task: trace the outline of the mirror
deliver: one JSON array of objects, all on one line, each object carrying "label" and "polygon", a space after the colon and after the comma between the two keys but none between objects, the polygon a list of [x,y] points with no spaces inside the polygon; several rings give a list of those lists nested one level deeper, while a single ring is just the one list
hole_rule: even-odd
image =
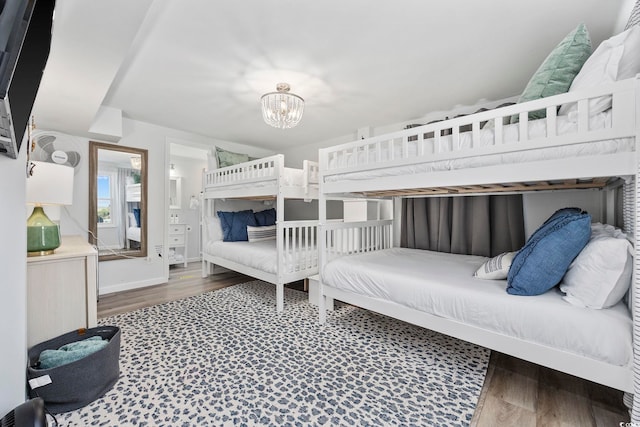
[{"label": "mirror", "polygon": [[170,177],[169,196],[169,209],[181,209],[181,177]]},{"label": "mirror", "polygon": [[89,149],[89,242],[98,247],[100,261],[147,256],[147,150],[91,141]]}]

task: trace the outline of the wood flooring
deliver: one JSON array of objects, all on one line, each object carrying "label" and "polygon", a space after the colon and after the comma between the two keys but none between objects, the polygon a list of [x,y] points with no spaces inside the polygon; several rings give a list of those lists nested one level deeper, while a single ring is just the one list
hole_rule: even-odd
[{"label": "wood flooring", "polygon": [[[622,392],[496,352],[492,352],[485,382],[471,425],[475,427],[497,427],[508,426],[531,427],[617,427],[622,422],[629,422],[629,413],[622,403]],[[101,296],[98,305],[98,317],[105,317],[222,288],[255,279],[233,272],[225,272],[201,278],[200,263],[191,263],[187,267],[171,266],[169,283]],[[297,282],[288,286],[303,291],[303,282]]]}]

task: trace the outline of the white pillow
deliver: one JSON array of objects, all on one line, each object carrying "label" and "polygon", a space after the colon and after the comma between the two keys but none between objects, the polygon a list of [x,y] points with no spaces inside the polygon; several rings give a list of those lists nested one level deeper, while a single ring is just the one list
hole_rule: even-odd
[{"label": "white pillow", "polygon": [[[569,92],[595,87],[604,84],[635,77],[640,71],[640,26],[633,26],[627,30],[602,42],[587,60],[571,84]],[[589,116],[608,110],[612,104],[611,96],[603,96],[589,100]],[[569,115],[569,120],[577,121],[577,107],[575,103],[561,105],[559,115]]]},{"label": "white pillow", "polygon": [[209,241],[222,241],[224,236],[223,233],[220,220],[218,217],[205,217],[205,227],[207,236]]},{"label": "white pillow", "polygon": [[485,279],[498,280],[507,278],[508,272],[514,257],[517,252],[506,252],[492,258],[483,263],[474,274],[474,277]]},{"label": "white pillow", "polygon": [[254,242],[268,240],[276,239],[276,225],[264,226],[249,226],[248,224],[247,229],[248,242]]},{"label": "white pillow", "polygon": [[632,258],[632,245],[627,239],[625,234],[611,226],[598,223],[592,225],[592,234],[588,243],[571,264],[560,285],[560,290],[566,294],[563,299],[573,305],[597,309],[608,308],[618,303],[624,296],[630,286],[633,263]]}]

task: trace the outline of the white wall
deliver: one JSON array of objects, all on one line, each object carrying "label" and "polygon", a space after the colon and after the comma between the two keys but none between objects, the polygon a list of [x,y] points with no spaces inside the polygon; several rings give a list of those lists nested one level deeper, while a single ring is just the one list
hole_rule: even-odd
[{"label": "white wall", "polygon": [[25,400],[25,390],[27,355],[26,322],[26,219],[27,212],[25,202],[26,170],[26,148],[23,144],[19,158],[14,160],[0,154],[0,184],[2,199],[0,206],[0,224],[2,224],[2,245],[0,245],[0,269],[2,278],[0,282],[0,336],[2,340],[0,355],[0,418]]},{"label": "white wall", "polygon": [[[212,139],[189,133],[124,118],[123,125],[123,137],[115,146],[126,146],[148,150],[148,249],[149,255],[148,259],[126,259],[100,262],[98,278],[100,295],[157,284],[165,283],[168,277],[164,265],[164,259],[157,255],[157,251],[163,253],[166,246],[168,217],[166,213],[165,197],[169,174],[168,165],[167,140],[179,140],[206,147],[218,144],[227,149],[240,151],[262,155],[264,150],[257,149],[239,144]],[[88,139],[76,137],[83,159],[76,173],[74,183],[74,203],[61,212],[60,223],[62,235],[79,235],[87,237],[88,221]],[[23,210],[21,220],[23,224],[27,213]]]}]

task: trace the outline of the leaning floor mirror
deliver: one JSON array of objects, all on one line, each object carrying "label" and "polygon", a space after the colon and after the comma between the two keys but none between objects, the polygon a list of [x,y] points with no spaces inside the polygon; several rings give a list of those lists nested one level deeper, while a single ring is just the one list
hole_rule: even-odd
[{"label": "leaning floor mirror", "polygon": [[90,145],[89,178],[89,242],[97,246],[99,253],[99,260],[102,261],[147,256],[147,150],[91,141]]}]

